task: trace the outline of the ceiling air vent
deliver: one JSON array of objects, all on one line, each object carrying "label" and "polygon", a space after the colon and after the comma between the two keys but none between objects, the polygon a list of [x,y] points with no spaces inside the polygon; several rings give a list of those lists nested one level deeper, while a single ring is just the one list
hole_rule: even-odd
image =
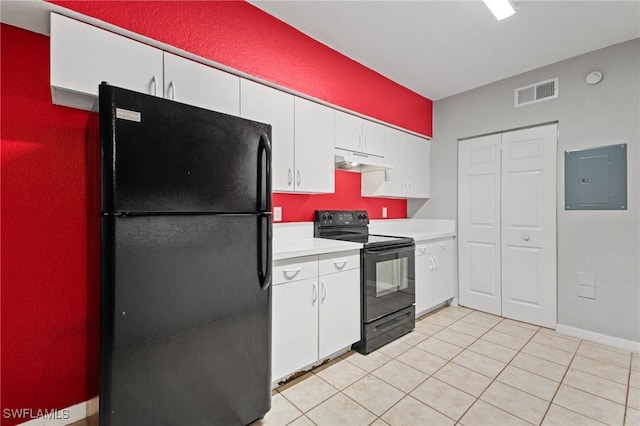
[{"label": "ceiling air vent", "polygon": [[558,97],[558,87],[559,77],[536,83],[516,89],[514,93],[514,106],[518,107]]}]

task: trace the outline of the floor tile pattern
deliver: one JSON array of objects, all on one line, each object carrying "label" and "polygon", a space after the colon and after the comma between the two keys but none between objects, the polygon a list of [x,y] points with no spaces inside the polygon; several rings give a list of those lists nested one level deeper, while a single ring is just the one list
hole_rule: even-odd
[{"label": "floor tile pattern", "polygon": [[601,425],[640,426],[640,358],[638,354],[558,334],[555,331],[461,307],[445,307],[417,320],[415,331],[366,356],[351,351],[274,390],[271,411],[253,425],[323,425],[334,426],[367,425],[417,425]]}]

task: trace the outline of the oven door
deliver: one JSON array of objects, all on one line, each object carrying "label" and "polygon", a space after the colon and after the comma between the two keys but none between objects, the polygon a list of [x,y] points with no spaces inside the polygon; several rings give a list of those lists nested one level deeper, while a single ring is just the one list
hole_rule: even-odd
[{"label": "oven door", "polygon": [[363,312],[364,323],[370,322],[409,306],[415,304],[415,244],[400,247],[364,249],[363,268],[364,301]]}]

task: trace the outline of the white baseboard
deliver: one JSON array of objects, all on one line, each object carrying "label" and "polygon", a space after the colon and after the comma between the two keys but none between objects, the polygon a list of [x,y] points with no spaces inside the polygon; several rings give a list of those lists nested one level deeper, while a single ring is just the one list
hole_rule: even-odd
[{"label": "white baseboard", "polygon": [[593,342],[602,344],[633,352],[640,353],[640,342],[616,337],[591,331],[557,323],[556,332],[581,339],[593,341]]},{"label": "white baseboard", "polygon": [[[95,414],[98,412],[98,398],[97,396],[89,400],[82,402],[66,408],[54,410],[52,409],[48,409],[44,416],[39,418],[35,418],[21,424],[20,426],[65,426],[78,421],[82,420]],[[31,411],[31,415],[37,415],[37,411]]]}]

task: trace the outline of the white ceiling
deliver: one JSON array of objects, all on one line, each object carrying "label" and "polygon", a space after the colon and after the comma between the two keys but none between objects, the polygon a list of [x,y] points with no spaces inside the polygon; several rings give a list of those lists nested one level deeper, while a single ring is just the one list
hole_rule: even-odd
[{"label": "white ceiling", "polygon": [[252,4],[338,51],[414,91],[433,100],[437,100],[543,66],[624,41],[640,37],[640,1],[514,1],[517,13],[499,23],[480,0],[474,1],[449,0],[445,1],[263,1],[251,0]]}]

